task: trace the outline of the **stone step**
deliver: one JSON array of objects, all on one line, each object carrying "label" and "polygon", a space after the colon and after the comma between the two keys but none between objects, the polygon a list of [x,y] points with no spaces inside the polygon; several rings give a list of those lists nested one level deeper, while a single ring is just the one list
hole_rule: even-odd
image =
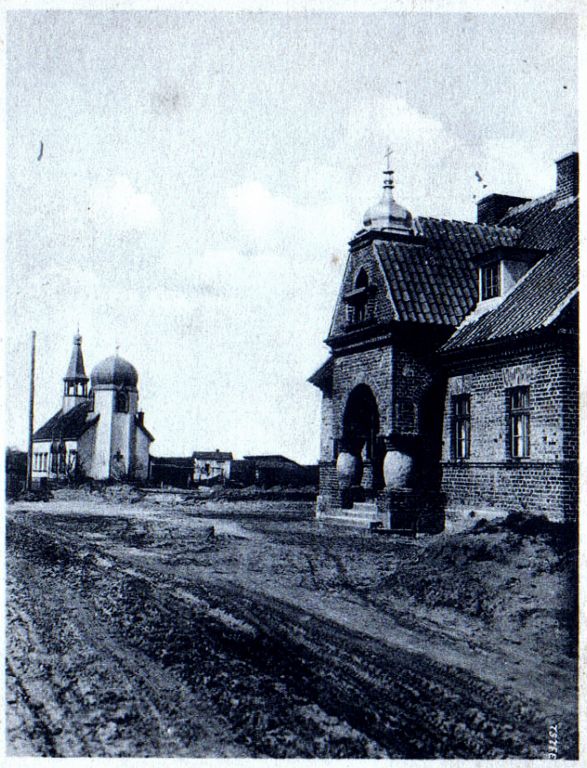
[{"label": "stone step", "polygon": [[378,514],[376,504],[373,502],[355,502],[352,507],[349,511],[355,514],[362,516],[372,516],[374,520],[378,519]]},{"label": "stone step", "polygon": [[380,522],[370,517],[331,514],[329,515],[323,515],[318,519],[329,524],[370,529],[375,524]]},{"label": "stone step", "polygon": [[355,502],[351,508],[341,508],[329,510],[326,515],[321,515],[320,519],[326,520],[329,523],[350,526],[365,528],[369,528],[381,525],[381,518],[376,506],[376,502]]}]

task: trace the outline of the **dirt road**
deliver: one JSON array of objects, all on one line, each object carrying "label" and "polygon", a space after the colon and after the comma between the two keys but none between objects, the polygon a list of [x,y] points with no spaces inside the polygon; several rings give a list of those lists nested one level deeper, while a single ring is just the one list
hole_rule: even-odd
[{"label": "dirt road", "polygon": [[[8,740],[10,753],[61,756],[446,757],[544,757],[548,751],[548,729],[557,718],[561,756],[573,757],[575,740],[572,706],[566,701],[554,703],[538,688],[528,692],[528,674],[512,675],[507,665],[516,666],[515,650],[496,663],[494,651],[457,632],[430,625],[415,611],[376,606],[350,569],[351,559],[340,553],[362,546],[364,539],[345,532],[322,532],[297,509],[284,520],[245,521],[188,509],[156,509],[136,505],[91,507],[69,503],[13,506],[7,522],[8,568],[7,648]],[[383,558],[391,570],[402,559],[418,557],[417,543],[377,541],[367,545],[369,557]],[[330,587],[323,569],[334,568],[339,588]],[[479,674],[483,668],[500,668],[500,674]]]}]

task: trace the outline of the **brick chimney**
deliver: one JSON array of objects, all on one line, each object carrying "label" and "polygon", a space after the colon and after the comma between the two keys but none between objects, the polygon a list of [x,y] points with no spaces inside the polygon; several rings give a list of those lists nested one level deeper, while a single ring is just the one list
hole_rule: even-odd
[{"label": "brick chimney", "polygon": [[489,195],[477,202],[477,222],[481,224],[497,224],[511,208],[518,206],[529,201],[527,198],[494,193]]},{"label": "brick chimney", "polygon": [[563,200],[574,197],[578,195],[579,157],[577,152],[573,152],[563,157],[556,162],[557,174],[556,188],[557,200]]}]

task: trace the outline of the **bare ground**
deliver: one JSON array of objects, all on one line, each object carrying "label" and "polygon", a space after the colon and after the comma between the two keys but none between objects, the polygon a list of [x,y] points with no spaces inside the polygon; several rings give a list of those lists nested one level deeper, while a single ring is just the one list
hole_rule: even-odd
[{"label": "bare ground", "polygon": [[382,757],[546,757],[550,727],[558,728],[557,756],[576,758],[576,684],[574,608],[574,544],[555,530],[499,526],[412,540],[323,527],[311,519],[311,504],[300,502],[197,502],[177,495],[110,492],[110,497],[64,491],[48,504],[18,503],[7,508],[7,738],[9,754],[60,756]]}]

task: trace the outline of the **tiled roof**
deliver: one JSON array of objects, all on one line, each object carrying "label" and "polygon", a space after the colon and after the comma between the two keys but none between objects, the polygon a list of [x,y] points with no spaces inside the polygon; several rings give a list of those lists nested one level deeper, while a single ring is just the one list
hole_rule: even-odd
[{"label": "tiled roof", "polygon": [[551,324],[574,295],[578,287],[578,205],[576,200],[571,204],[558,207],[554,193],[511,210],[502,221],[513,224],[523,232],[519,240],[519,245],[544,249],[549,253],[534,266],[496,308],[482,316],[478,320],[462,325],[443,347],[441,351],[451,351],[539,330]]},{"label": "tiled roof", "polygon": [[519,230],[513,226],[482,225],[468,222],[420,218],[416,222],[423,239],[390,241],[378,240],[363,248],[372,248],[382,266],[398,321],[403,321],[457,326],[472,309],[477,301],[477,270],[471,258],[478,252],[497,246],[508,246],[516,243],[520,236]]},{"label": "tiled roof", "polygon": [[77,439],[92,425],[97,422],[99,415],[91,416],[89,410],[90,406],[90,402],[82,402],[64,414],[61,410],[50,419],[34,433],[33,438],[35,441],[59,439]]}]

